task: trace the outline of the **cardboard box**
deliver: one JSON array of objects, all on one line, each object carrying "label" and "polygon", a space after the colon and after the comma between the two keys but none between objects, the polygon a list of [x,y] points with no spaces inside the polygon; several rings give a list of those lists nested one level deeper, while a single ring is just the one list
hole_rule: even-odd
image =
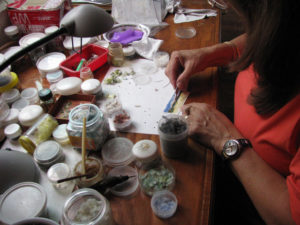
[{"label": "cardboard box", "polygon": [[25,34],[36,32],[44,32],[44,29],[50,26],[59,26],[60,21],[67,11],[71,10],[71,0],[17,0],[13,3],[9,4],[7,10],[11,23],[18,26],[19,29]]}]

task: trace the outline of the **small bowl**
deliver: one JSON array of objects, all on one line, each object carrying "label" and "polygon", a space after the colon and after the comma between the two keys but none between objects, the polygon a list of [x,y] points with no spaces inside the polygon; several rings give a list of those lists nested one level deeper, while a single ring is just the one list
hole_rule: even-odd
[{"label": "small bowl", "polygon": [[117,130],[121,130],[125,129],[129,127],[132,121],[130,115],[127,111],[123,109],[123,110],[117,112],[113,114],[112,119],[114,126],[116,129]]}]

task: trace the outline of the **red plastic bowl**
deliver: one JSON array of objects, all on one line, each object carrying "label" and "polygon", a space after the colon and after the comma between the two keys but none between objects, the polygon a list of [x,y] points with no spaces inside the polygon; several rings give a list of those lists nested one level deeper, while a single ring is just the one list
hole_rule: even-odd
[{"label": "red plastic bowl", "polygon": [[60,67],[64,72],[67,76],[71,76],[80,77],[80,71],[76,71],[76,69],[82,58],[86,59],[88,61],[93,55],[97,55],[97,57],[84,66],[89,66],[91,70],[94,71],[99,68],[108,61],[107,60],[108,49],[105,48],[94,44],[88,44],[82,48],[82,54],[76,53],[68,57],[62,62],[61,61]]}]

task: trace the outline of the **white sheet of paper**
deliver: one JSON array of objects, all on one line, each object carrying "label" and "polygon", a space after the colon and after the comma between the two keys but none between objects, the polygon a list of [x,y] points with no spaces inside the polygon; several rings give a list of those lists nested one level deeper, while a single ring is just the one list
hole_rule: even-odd
[{"label": "white sheet of paper", "polygon": [[[116,94],[120,100],[123,108],[129,112],[132,120],[132,125],[124,131],[128,132],[150,134],[158,134],[158,130],[157,126],[158,122],[164,113],[164,109],[174,93],[174,88],[173,88],[164,72],[164,68],[157,68],[153,61],[144,59],[135,59],[137,60],[128,61],[121,67],[111,67],[108,71],[104,79],[105,80],[114,71],[118,69],[123,73],[132,71],[133,70],[136,74],[120,78],[121,82],[111,85],[102,82],[102,88],[104,93],[109,93]],[[111,130],[115,130],[111,118],[109,121]],[[99,107],[103,109],[103,103],[99,102]]]}]

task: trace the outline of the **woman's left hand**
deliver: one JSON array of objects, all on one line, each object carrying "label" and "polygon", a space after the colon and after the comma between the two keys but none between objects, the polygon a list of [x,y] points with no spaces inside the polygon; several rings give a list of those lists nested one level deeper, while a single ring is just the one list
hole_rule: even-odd
[{"label": "woman's left hand", "polygon": [[237,138],[242,138],[242,136],[229,119],[222,113],[211,106],[207,104],[203,103],[190,103],[182,107],[182,111],[183,115],[187,119],[189,130],[189,135],[201,143],[206,146],[214,149],[217,154],[221,154],[223,146],[227,140]]}]

